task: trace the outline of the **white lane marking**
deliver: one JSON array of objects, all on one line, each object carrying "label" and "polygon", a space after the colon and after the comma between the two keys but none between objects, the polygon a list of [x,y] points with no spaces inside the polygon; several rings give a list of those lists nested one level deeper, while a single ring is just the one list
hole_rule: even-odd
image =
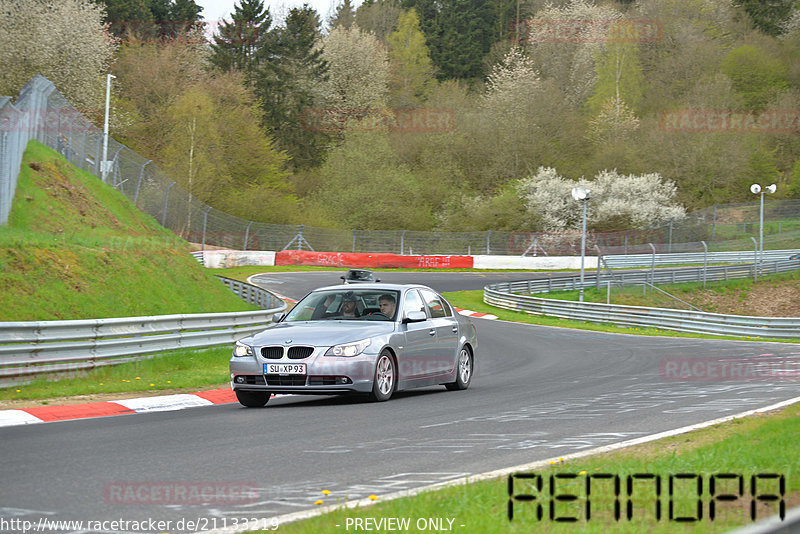
[{"label": "white lane marking", "polygon": [[180,410],[186,408],[213,405],[212,401],[190,394],[165,395],[167,396],[137,398],[113,401],[114,402],[138,413],[143,413],[163,411]]},{"label": "white lane marking", "polygon": [[[370,506],[378,502],[384,502],[405,497],[411,497],[429,491],[486,480],[495,479],[522,471],[527,471],[547,466],[554,462],[570,460],[608,452],[681,434],[759,413],[775,410],[800,402],[800,396],[760,408],[675,429],[562,456],[473,475],[466,475],[462,478],[450,480],[416,488],[402,490],[380,496],[376,502],[368,498],[332,505],[327,505],[307,510],[276,516],[266,520],[275,520],[280,525],[323,515],[335,510],[360,508]],[[210,531],[204,531],[203,534],[231,534],[248,530],[247,528]]]}]

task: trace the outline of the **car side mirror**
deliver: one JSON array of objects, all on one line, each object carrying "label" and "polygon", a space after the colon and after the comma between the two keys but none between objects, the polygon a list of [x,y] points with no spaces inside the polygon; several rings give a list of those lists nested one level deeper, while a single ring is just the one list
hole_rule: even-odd
[{"label": "car side mirror", "polygon": [[424,311],[420,311],[411,311],[407,312],[402,322],[405,324],[415,322],[421,322],[426,320],[427,316]]},{"label": "car side mirror", "polygon": [[280,322],[286,315],[285,313],[281,312],[272,315],[271,322],[276,323]]},{"label": "car side mirror", "polygon": [[381,282],[381,280],[380,279],[376,279],[376,282]]},{"label": "car side mirror", "polygon": [[340,279],[345,280],[345,276],[340,276]]}]

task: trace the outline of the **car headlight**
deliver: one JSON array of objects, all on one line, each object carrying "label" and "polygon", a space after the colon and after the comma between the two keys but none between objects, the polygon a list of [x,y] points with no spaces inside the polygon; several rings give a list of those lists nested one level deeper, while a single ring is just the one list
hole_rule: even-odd
[{"label": "car headlight", "polygon": [[241,342],[237,341],[233,351],[233,355],[237,357],[254,356],[253,348],[252,347]]},{"label": "car headlight", "polygon": [[368,338],[360,341],[332,346],[325,354],[327,356],[352,357],[361,353],[369,346],[371,342]]}]

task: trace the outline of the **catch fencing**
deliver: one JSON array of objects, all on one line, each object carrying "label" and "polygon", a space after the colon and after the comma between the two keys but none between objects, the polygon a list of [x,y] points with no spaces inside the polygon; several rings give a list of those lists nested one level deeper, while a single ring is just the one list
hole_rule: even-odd
[{"label": "catch fencing", "polygon": [[[572,256],[580,254],[581,233],[576,231],[554,232],[443,232],[400,230],[339,229],[265,223],[246,220],[217,210],[200,201],[164,172],[150,159],[140,155],[109,137],[107,182],[127,196],[137,207],[180,236],[205,248],[212,246],[230,249],[279,251],[287,249],[341,252],[392,253],[414,255],[527,255]],[[7,223],[21,159],[28,140],[36,139],[57,151],[73,164],[97,176],[101,175],[103,132],[67,102],[49,81],[38,75],[25,86],[14,104],[6,97],[0,97],[0,225]],[[594,254],[596,245],[606,254],[650,253],[649,243],[654,243],[659,253],[700,252],[705,241],[711,251],[748,250],[751,246],[750,237],[759,235],[759,201],[713,206],[656,228],[602,233],[590,232],[587,238],[588,254]],[[764,248],[788,248],[800,240],[800,200],[775,200],[765,200]]]},{"label": "catch fencing", "polygon": [[[690,310],[643,307],[541,298],[531,294],[565,290],[576,290],[581,288],[580,276],[563,276],[544,279],[492,284],[484,288],[484,302],[496,307],[538,315],[542,315],[582,321],[606,323],[622,326],[648,327],[685,332],[723,335],[774,338],[800,339],[800,317],[764,317],[729,315]],[[757,264],[743,265],[730,265],[702,268],[667,269],[632,272],[585,274],[583,286],[601,288],[611,284],[618,286],[631,285],[649,285],[688,282],[700,282],[752,277],[791,271],[800,269],[800,262],[793,260],[765,262],[758,269]]]},{"label": "catch fencing", "polygon": [[224,283],[245,300],[256,305],[269,307],[258,311],[174,315],[58,321],[0,322],[0,380],[12,378],[22,379],[41,374],[85,370],[108,365],[113,365],[141,359],[144,355],[179,349],[202,348],[233,343],[237,340],[264,329],[274,314],[285,311],[287,305],[276,296],[261,288],[230,279],[222,279]]}]

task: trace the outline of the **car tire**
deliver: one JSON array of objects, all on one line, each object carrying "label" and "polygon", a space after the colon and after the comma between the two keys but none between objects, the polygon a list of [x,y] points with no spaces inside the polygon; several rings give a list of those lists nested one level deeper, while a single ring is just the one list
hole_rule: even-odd
[{"label": "car tire", "polygon": [[391,353],[387,350],[383,350],[378,358],[374,375],[372,391],[369,396],[371,401],[381,402],[389,400],[396,388],[397,374],[395,363]]},{"label": "car tire", "polygon": [[467,346],[463,346],[460,350],[456,366],[456,379],[454,382],[445,384],[446,388],[451,391],[458,390],[464,390],[469,387],[473,373],[473,359],[472,354]]},{"label": "car tire", "polygon": [[266,405],[270,398],[270,394],[265,392],[251,391],[237,391],[235,393],[238,401],[245,407],[262,407]]}]

